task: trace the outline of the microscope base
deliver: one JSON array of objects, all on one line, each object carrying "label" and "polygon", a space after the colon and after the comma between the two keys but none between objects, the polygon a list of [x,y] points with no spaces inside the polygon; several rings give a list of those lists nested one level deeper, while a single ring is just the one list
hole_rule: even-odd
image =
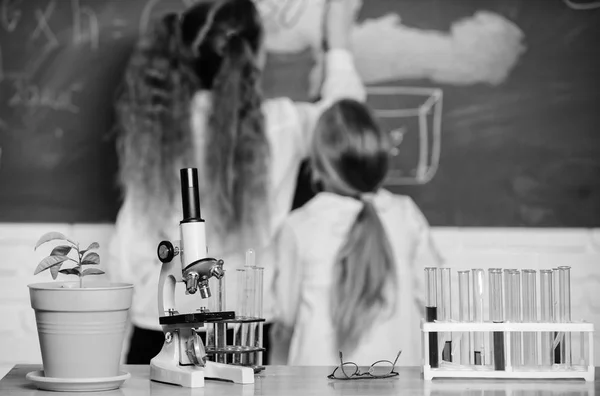
[{"label": "microscope base", "polygon": [[150,364],[150,380],[191,388],[197,388],[204,387],[204,368],[193,366],[175,366],[171,363],[167,365],[161,365],[153,360]]},{"label": "microscope base", "polygon": [[230,381],[239,384],[254,384],[254,370],[249,367],[234,366],[220,363],[207,362],[205,367],[189,366],[174,366],[170,364],[162,366],[153,360],[150,365],[150,380],[191,388],[197,388],[204,387],[204,379],[214,379]]},{"label": "microscope base", "polygon": [[204,376],[208,379],[215,379],[231,381],[238,384],[254,384],[254,369],[251,367],[245,367],[207,361],[204,370]]},{"label": "microscope base", "polygon": [[154,381],[182,386],[190,388],[197,388],[204,387],[204,378],[209,378],[229,381],[240,384],[254,384],[254,372],[253,368],[226,364],[207,361],[204,367],[195,365],[181,365],[180,346],[180,336],[179,331],[167,332],[166,340],[159,354],[152,359],[150,363],[150,379]]},{"label": "microscope base", "polygon": [[180,365],[181,358],[180,353],[180,335],[178,330],[171,332],[166,332],[165,341],[161,350],[158,355],[153,358],[150,363],[150,380],[192,388],[204,387],[204,367],[192,365]]}]

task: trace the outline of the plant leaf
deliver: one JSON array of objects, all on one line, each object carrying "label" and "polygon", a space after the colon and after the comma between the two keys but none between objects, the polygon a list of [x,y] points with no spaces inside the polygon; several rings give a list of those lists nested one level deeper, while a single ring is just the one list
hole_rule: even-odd
[{"label": "plant leaf", "polygon": [[66,269],[61,269],[59,272],[63,274],[72,275],[80,275],[79,269],[76,267],[72,268]]},{"label": "plant leaf", "polygon": [[66,256],[48,256],[41,261],[36,268],[34,272],[34,276],[35,275],[53,266],[63,262],[69,258]]},{"label": "plant leaf", "polygon": [[96,242],[94,242],[90,244],[86,250],[86,251],[89,250],[93,249],[97,249],[101,246]]},{"label": "plant leaf", "polygon": [[82,256],[87,252],[92,249],[96,249],[100,248],[100,245],[96,242],[92,242],[87,248],[87,249],[82,250],[79,252],[80,256]]},{"label": "plant leaf", "polygon": [[53,279],[56,280],[57,277],[61,267],[63,263],[58,263],[58,264],[51,267],[50,266],[50,271]]},{"label": "plant leaf", "polygon": [[66,236],[61,233],[57,232],[48,232],[40,237],[40,238],[37,242],[34,249],[35,250],[41,245],[49,241],[54,240],[64,240],[76,245],[73,241],[69,240]]},{"label": "plant leaf", "polygon": [[94,252],[90,252],[84,257],[81,263],[81,265],[88,265],[95,264],[99,264],[100,260],[100,258],[98,254]]},{"label": "plant leaf", "polygon": [[69,253],[72,248],[71,246],[65,245],[59,245],[61,246],[56,246],[52,251],[50,255],[51,256],[65,256]]},{"label": "plant leaf", "polygon": [[89,269],[85,269],[82,273],[81,276],[91,275],[95,275],[104,274],[105,272],[97,268],[87,268]]}]

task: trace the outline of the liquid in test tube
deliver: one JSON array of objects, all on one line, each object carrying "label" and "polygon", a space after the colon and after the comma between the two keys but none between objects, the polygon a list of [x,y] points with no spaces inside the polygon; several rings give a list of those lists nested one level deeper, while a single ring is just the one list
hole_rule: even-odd
[{"label": "liquid in test tube", "polygon": [[[438,305],[440,309],[440,314],[438,319],[445,322],[451,322],[451,268],[444,267],[440,269],[441,274],[440,293],[441,301]],[[442,360],[449,362],[452,362],[452,333],[448,333],[444,334],[443,340],[445,340],[442,352]]]},{"label": "liquid in test tube", "polygon": [[[470,322],[470,307],[469,270],[462,270],[458,272],[459,298],[459,322]],[[471,365],[470,332],[464,332],[461,337],[460,361],[461,365]]]},{"label": "liquid in test tube", "polygon": [[[484,322],[484,269],[472,269],[473,289],[472,295],[473,299],[473,322]],[[474,337],[473,353],[475,365],[484,365],[485,361],[485,347],[484,334],[481,332],[474,332],[473,339]]]},{"label": "liquid in test tube", "polygon": [[[437,267],[425,267],[426,285],[427,289],[425,306],[426,314],[426,322],[433,322],[437,320]],[[429,332],[429,363],[431,368],[439,368],[438,336],[438,332]]]},{"label": "liquid in test tube", "polygon": [[[560,323],[571,323],[570,278],[570,266],[558,266],[559,278],[559,303]],[[570,332],[564,332],[562,338],[563,343],[560,350],[561,364],[569,366],[571,365],[571,336]]]},{"label": "liquid in test tube", "polygon": [[[536,271],[532,269],[524,269],[522,272],[522,283],[523,289],[522,294],[523,316],[523,322],[530,323],[537,322],[537,309],[536,286]],[[537,355],[537,332],[523,332],[524,366],[534,366],[538,364]]]},{"label": "liquid in test tube", "polygon": [[[513,269],[507,269],[505,272],[505,321],[513,323],[517,323],[521,322],[521,281],[520,283],[521,274],[519,270]],[[511,332],[511,365],[514,367],[522,366],[522,332]]]},{"label": "liquid in test tube", "polygon": [[[560,296],[559,289],[559,272],[558,268],[553,268],[552,271],[553,275],[552,275],[553,315],[553,320],[556,324],[560,322],[560,315],[559,300]],[[554,364],[561,364],[561,348],[562,342],[558,341],[558,342],[554,349]],[[555,340],[561,339],[562,333],[554,332],[554,336]]]},{"label": "liquid in test tube", "polygon": [[[548,269],[542,269],[540,272],[540,295],[541,311],[540,320],[545,323],[553,322],[554,318],[553,311],[553,304],[554,300],[553,295],[553,271]],[[542,332],[541,337],[541,364],[544,366],[552,366],[554,358],[553,351],[553,344],[554,336],[553,332]]]},{"label": "liquid in test tube", "polygon": [[[489,269],[489,288],[490,310],[490,320],[495,323],[503,323],[504,321],[503,309],[502,276],[502,269]],[[500,371],[505,371],[504,331],[493,331],[493,353],[494,369]]]}]

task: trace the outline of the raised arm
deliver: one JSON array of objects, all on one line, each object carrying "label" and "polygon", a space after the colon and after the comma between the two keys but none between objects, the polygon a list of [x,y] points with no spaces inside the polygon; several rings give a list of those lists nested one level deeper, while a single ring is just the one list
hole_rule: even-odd
[{"label": "raised arm", "polygon": [[354,23],[358,0],[328,0],[328,4],[325,22],[325,33],[327,40],[328,49],[324,57],[324,78],[320,93],[320,100],[315,103],[295,103],[301,124],[303,140],[306,154],[308,149],[316,122],[321,113],[334,102],[340,99],[347,98],[362,101],[366,99],[365,88],[355,67],[350,45],[350,33]]}]

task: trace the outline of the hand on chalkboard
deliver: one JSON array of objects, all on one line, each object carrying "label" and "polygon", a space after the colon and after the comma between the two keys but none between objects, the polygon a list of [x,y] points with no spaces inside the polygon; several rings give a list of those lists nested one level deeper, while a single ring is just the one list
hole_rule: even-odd
[{"label": "hand on chalkboard", "polygon": [[328,48],[335,48],[350,49],[350,34],[355,21],[359,9],[362,4],[362,0],[327,0],[325,12],[324,26],[325,40],[326,38]]}]

